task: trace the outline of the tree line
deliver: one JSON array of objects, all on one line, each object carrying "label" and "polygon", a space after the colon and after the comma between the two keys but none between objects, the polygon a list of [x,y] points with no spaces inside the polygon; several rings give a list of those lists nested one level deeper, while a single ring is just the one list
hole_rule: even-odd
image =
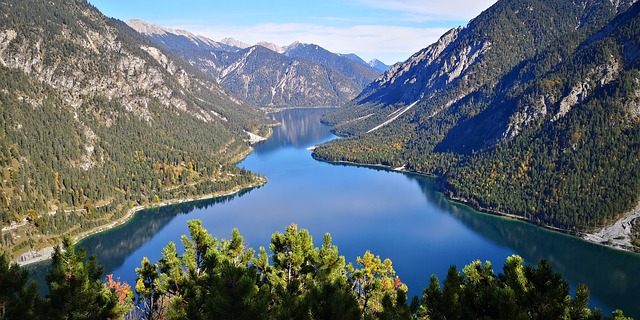
[{"label": "tree line", "polygon": [[211,236],[198,220],[188,221],[190,235],[181,237],[184,251],[179,252],[175,243],[171,242],[162,250],[162,257],[155,263],[144,257],[136,271],[138,276],[135,285],[124,283],[110,275],[103,277],[103,270],[94,255],[87,258],[85,248],[77,249],[68,237],[52,254],[52,267],[47,277],[49,292],[44,298],[39,297],[35,283],[28,284],[28,272],[9,262],[6,256],[0,257],[0,319],[290,319],[611,319],[622,320],[629,319],[618,309],[609,317],[604,317],[600,309],[589,309],[589,288],[579,285],[574,296],[570,295],[568,283],[543,260],[535,266],[526,264],[521,257],[514,255],[507,258],[502,273],[496,274],[490,262],[473,261],[460,271],[452,265],[443,283],[433,274],[422,296],[408,299],[406,286],[395,272],[391,260],[382,258],[367,251],[353,263],[346,264],[344,256],[340,255],[329,234],[324,235],[322,246],[316,248],[309,232],[293,224],[272,235],[269,251],[261,246],[258,251],[245,247],[243,238],[235,228],[228,240],[219,240]]}]

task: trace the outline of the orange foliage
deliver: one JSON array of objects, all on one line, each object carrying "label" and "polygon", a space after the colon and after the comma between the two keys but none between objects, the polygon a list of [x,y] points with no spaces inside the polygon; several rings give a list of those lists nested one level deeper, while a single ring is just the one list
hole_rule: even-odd
[{"label": "orange foliage", "polygon": [[400,279],[397,275],[395,278],[394,285],[394,289],[397,290],[402,284],[401,280]]},{"label": "orange foliage", "polygon": [[126,300],[128,295],[132,292],[129,284],[125,282],[121,282],[119,276],[115,282],[113,279],[113,274],[108,274],[106,277],[106,284],[109,290],[118,294],[119,298],[119,304],[124,304]]}]

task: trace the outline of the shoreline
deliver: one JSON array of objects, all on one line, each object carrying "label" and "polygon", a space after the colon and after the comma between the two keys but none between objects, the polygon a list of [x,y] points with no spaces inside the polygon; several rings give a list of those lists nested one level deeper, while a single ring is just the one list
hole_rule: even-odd
[{"label": "shoreline", "polygon": [[624,214],[623,217],[611,224],[600,228],[591,232],[586,232],[581,235],[582,239],[591,242],[596,243],[626,251],[637,252],[632,249],[636,248],[632,241],[632,231],[633,227],[636,223],[640,223],[640,201],[634,208]]},{"label": "shoreline", "polygon": [[336,109],[341,107],[339,106],[289,106],[285,107],[260,107],[260,110],[264,111],[267,114],[275,113],[284,111],[288,110],[301,109]]},{"label": "shoreline", "polygon": [[[623,217],[611,224],[601,227],[595,231],[589,232],[584,231],[578,233],[568,230],[544,224],[536,223],[524,217],[478,206],[465,199],[453,196],[449,191],[445,189],[439,192],[444,194],[447,199],[467,206],[479,212],[510,219],[522,221],[545,229],[561,233],[578,238],[584,241],[613,249],[634,253],[639,253],[631,241],[631,232],[632,226],[636,223],[640,223],[640,203],[632,210],[623,214]],[[437,175],[408,170],[406,170],[404,166],[396,168],[380,164],[364,164],[347,161],[331,161],[315,157],[314,159],[328,163],[337,164],[350,165],[403,173],[415,174],[440,179]],[[317,146],[313,146],[308,149],[313,150]]]},{"label": "shoreline", "polygon": [[[158,203],[134,206],[128,210],[126,215],[112,222],[81,233],[72,237],[77,244],[80,240],[99,233],[104,232],[127,223],[134,217],[137,212],[148,209],[167,206],[171,205],[211,199],[229,196],[236,194],[244,190],[251,189],[262,186],[267,182],[267,178],[258,176],[258,181],[250,184],[236,187],[230,190],[198,196],[165,200]],[[11,261],[22,267],[36,263],[50,260],[56,246],[50,246],[34,250],[32,250],[22,254]]]}]

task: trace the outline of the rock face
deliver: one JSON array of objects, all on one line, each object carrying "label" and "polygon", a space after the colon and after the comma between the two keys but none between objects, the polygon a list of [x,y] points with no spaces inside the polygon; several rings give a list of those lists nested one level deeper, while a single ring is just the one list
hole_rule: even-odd
[{"label": "rock face", "polygon": [[435,43],[413,55],[405,62],[394,66],[382,75],[366,88],[358,98],[360,102],[375,101],[387,98],[380,95],[388,96],[390,94],[396,99],[403,102],[413,101],[424,98],[430,92],[443,90],[461,76],[467,73],[469,69],[477,63],[491,47],[491,41],[487,39],[478,40],[461,46],[458,40],[461,34],[465,32],[463,28],[451,29]]},{"label": "rock face", "polygon": [[315,44],[306,44],[297,42],[287,46],[283,54],[289,57],[303,61],[311,61],[321,65],[329,67],[337,71],[353,81],[360,87],[363,88],[370,83],[379,75],[379,72],[368,65],[360,63],[352,56],[349,59],[344,56],[330,52]]},{"label": "rock face", "polygon": [[362,88],[351,79],[335,69],[307,60],[291,58],[259,45],[236,52],[213,52],[203,59],[191,60],[196,67],[201,66],[202,70],[234,93],[260,106],[267,107],[331,106],[340,105],[357,95]]},{"label": "rock face", "polygon": [[139,20],[130,20],[128,24],[156,43],[170,50],[196,68],[200,70],[237,95],[257,105],[267,107],[330,106],[338,106],[356,97],[363,87],[370,83],[380,72],[364,63],[359,63],[347,57],[332,53],[316,45],[297,42],[283,48],[272,43],[262,42],[253,47],[231,39],[227,39],[221,43],[183,31],[163,28],[149,24]]}]

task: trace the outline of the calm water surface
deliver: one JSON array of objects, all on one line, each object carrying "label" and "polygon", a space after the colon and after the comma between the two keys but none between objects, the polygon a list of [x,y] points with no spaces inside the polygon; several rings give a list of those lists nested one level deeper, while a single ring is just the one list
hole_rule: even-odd
[{"label": "calm water surface", "polygon": [[591,289],[592,305],[603,308],[608,314],[612,308],[621,308],[628,315],[640,318],[640,256],[609,249],[523,223],[478,213],[462,205],[451,203],[435,190],[433,180],[427,177],[352,166],[336,165],[313,160],[307,147],[336,138],[318,121],[325,109],[305,109],[281,112],[272,116],[283,124],[275,130],[271,139],[255,147],[255,151],[238,166],[268,177],[269,181],[265,186],[235,196],[141,211],[126,225],[86,239],[79,244],[97,254],[106,271],[130,283],[135,284],[135,271],[144,256],[155,262],[160,258],[162,248],[173,240],[181,249],[180,236],[188,233],[187,220],[200,219],[211,234],[218,238],[229,238],[233,228],[238,228],[248,245],[256,249],[260,246],[268,247],[271,235],[277,231],[284,232],[285,226],[294,223],[310,231],[317,246],[321,245],[323,235],[328,232],[346,260],[353,261],[367,250],[383,258],[390,258],[398,275],[409,286],[410,296],[419,295],[428,284],[430,275],[435,273],[442,281],[450,265],[457,265],[459,269],[473,260],[492,260],[495,272],[501,272],[504,259],[511,254],[519,254],[530,264],[544,258],[573,285],[585,282]]}]

